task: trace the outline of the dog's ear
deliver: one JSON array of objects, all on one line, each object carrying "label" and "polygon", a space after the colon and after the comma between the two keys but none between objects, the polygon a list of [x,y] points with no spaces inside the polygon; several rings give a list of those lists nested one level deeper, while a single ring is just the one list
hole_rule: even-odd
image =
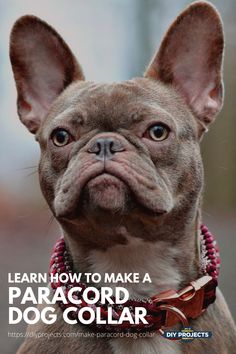
[{"label": "dog's ear", "polygon": [[15,24],[11,32],[10,45],[10,57],[16,83],[18,95],[18,113],[21,120],[32,133],[36,133],[42,121],[45,117],[54,99],[71,83],[76,80],[83,80],[84,76],[80,67],[68,46],[53,28],[40,19],[34,16],[22,16]]},{"label": "dog's ear", "polygon": [[173,85],[184,97],[187,103],[197,118],[200,126],[199,135],[206,130],[208,126],[214,119],[216,115],[221,109],[223,100],[222,65],[224,42],[222,24],[220,16],[213,6],[206,2],[196,2],[191,5],[182,13],[177,18],[169,29],[163,40],[159,50],[151,62],[144,77],[160,80],[165,83]]}]

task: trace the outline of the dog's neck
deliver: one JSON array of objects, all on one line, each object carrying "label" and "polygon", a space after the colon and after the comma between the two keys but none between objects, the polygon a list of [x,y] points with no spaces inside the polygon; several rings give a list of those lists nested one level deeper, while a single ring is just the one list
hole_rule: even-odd
[{"label": "dog's neck", "polygon": [[[174,289],[178,290],[199,276],[199,232],[200,220],[199,211],[193,213],[190,209],[185,217],[179,218],[172,217],[161,225],[143,223],[141,219],[137,223],[125,222],[113,228],[107,229],[105,225],[91,224],[89,228],[82,225],[76,225],[76,231],[72,226],[69,233],[65,233],[64,237],[72,257],[75,271],[91,273],[100,273],[103,279],[104,273],[139,273],[141,281],[137,283],[126,283],[106,284],[108,287],[123,286],[128,289],[131,297],[147,297],[168,289]],[[83,240],[87,238],[91,238],[91,232],[94,239],[100,237],[104,239],[120,240],[120,243],[115,242],[108,247],[104,248],[96,247],[90,248],[86,246]],[[147,282],[143,283],[142,278],[147,272],[151,279],[152,283]],[[100,282],[99,286],[104,285]]]}]

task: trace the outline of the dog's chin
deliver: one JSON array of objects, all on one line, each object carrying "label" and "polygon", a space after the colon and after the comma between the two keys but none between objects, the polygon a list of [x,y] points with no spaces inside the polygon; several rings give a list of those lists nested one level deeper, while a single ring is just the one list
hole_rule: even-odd
[{"label": "dog's chin", "polygon": [[87,212],[95,212],[104,211],[114,213],[122,213],[126,210],[127,206],[127,201],[129,192],[128,188],[125,183],[116,177],[108,174],[104,173],[90,180],[85,187],[82,196],[82,203],[86,208]]}]

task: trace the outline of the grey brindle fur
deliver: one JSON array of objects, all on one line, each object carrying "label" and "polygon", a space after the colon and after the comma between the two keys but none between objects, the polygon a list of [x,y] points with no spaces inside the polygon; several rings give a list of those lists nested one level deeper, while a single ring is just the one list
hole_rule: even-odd
[{"label": "grey brindle fur", "polygon": [[[146,297],[171,288],[178,290],[200,276],[198,247],[203,183],[203,171],[199,142],[221,108],[223,99],[222,78],[223,36],[222,24],[219,15],[213,6],[205,2],[195,2],[184,11],[172,25],[143,77],[119,83],[99,84],[84,81],[82,70],[66,43],[48,24],[33,16],[24,16],[15,23],[11,36],[10,55],[18,93],[18,111],[20,119],[36,137],[41,149],[39,176],[42,191],[62,230],[76,269],[82,272],[130,272],[149,273],[153,284],[127,284],[131,296]],[[64,353],[128,353],[143,354],[162,353],[231,354],[236,353],[236,329],[223,297],[218,290],[216,302],[199,318],[190,323],[196,329],[213,331],[213,337],[209,340],[196,340],[190,343],[170,342],[156,334],[151,338],[132,339],[128,338],[106,339],[67,337],[44,339],[27,338],[17,353],[43,354]],[[88,331],[84,327],[64,323],[60,309],[55,305],[59,317],[54,325],[46,325],[41,322],[28,328],[32,332],[66,332]],[[167,137],[161,141],[154,141],[150,135],[150,127],[156,124],[163,124],[168,127]],[[70,139],[64,147],[57,147],[53,142],[54,130],[61,127],[69,133]]]}]

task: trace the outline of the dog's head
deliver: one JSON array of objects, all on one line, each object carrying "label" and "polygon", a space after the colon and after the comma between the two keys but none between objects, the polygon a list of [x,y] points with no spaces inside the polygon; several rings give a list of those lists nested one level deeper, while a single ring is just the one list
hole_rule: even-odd
[{"label": "dog's head", "polygon": [[18,112],[21,120],[36,137],[41,147],[41,157],[39,169],[41,187],[47,201],[58,220],[70,220],[74,222],[86,215],[94,218],[107,213],[107,221],[113,214],[126,216],[146,214],[156,219],[173,214],[178,215],[178,211],[188,210],[197,206],[202,186],[202,166],[199,148],[199,140],[222,107],[222,81],[221,77],[223,44],[222,24],[218,14],[212,6],[204,2],[197,2],[190,6],[177,18],[168,31],[159,49],[145,73],[144,77],[113,84],[97,84],[93,82],[86,82],[81,68],[65,42],[48,24],[33,16],[22,17],[16,23],[12,31],[10,55],[18,92]]}]

